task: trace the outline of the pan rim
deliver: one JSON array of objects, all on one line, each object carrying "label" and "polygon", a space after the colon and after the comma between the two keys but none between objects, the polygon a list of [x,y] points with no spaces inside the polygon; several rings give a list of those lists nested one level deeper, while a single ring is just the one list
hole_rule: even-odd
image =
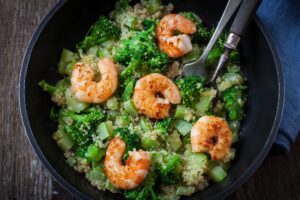
[{"label": "pan rim", "polygon": [[[75,186],[71,184],[62,177],[48,161],[39,146],[34,136],[29,120],[26,107],[25,88],[28,67],[32,51],[40,35],[50,20],[61,8],[68,0],[60,0],[54,6],[37,27],[26,49],[23,60],[19,78],[19,107],[23,126],[25,129],[26,135],[32,147],[45,168],[49,171],[51,175],[61,186],[72,194],[81,199],[91,199],[91,198],[78,190]],[[284,104],[284,98],[285,90],[284,85],[283,72],[279,57],[270,34],[256,14],[254,21],[265,38],[273,56],[277,75],[278,95],[278,99],[275,118],[269,136],[260,152],[252,164],[244,171],[242,176],[236,180],[222,191],[212,196],[212,199],[221,199],[225,198],[233,192],[237,190],[241,185],[245,183],[248,179],[258,168],[266,157],[272,146],[272,145],[276,138],[283,112]]]}]

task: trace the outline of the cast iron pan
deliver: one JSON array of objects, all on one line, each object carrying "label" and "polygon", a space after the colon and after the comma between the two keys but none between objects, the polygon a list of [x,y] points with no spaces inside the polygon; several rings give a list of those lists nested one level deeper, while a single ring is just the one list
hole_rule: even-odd
[{"label": "cast iron pan", "polygon": [[[62,152],[57,146],[51,136],[56,129],[56,124],[49,119],[49,112],[52,105],[49,96],[38,87],[38,82],[43,79],[55,83],[60,78],[56,72],[59,59],[62,48],[74,50],[75,44],[83,39],[90,26],[95,22],[100,15],[107,15],[114,7],[114,1],[86,0],[62,0],[55,6],[38,27],[28,47],[22,67],[20,79],[20,104],[23,121],[29,139],[38,156],[55,179],[70,192],[80,198],[107,199],[122,199],[121,195],[115,195],[109,192],[102,192],[91,186],[84,176],[76,172],[66,164]],[[248,102],[246,108],[247,115],[244,121],[240,139],[237,145],[237,155],[229,171],[229,175],[222,183],[212,184],[205,190],[183,199],[217,199],[224,198],[241,186],[255,171],[265,158],[275,138],[282,114],[284,97],[284,89],[282,72],[278,57],[269,36],[257,17],[250,25],[248,30],[242,40],[240,47],[242,58],[242,66],[248,81]],[[220,17],[227,1],[213,0],[190,0],[186,1],[174,0],[175,11],[194,11],[209,25],[215,24]]]}]

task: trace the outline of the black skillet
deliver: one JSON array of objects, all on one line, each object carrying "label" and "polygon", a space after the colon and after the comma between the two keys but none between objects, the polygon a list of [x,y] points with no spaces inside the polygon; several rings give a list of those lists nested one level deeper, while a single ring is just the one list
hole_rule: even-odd
[{"label": "black skillet", "polygon": [[[57,146],[51,136],[56,129],[56,124],[49,119],[49,112],[52,105],[49,96],[38,87],[38,82],[43,79],[54,83],[60,78],[56,71],[59,58],[62,48],[74,50],[75,44],[81,40],[90,27],[100,15],[107,15],[114,7],[114,1],[85,0],[61,0],[50,12],[38,27],[28,47],[23,64],[20,77],[20,105],[23,122],[29,139],[34,149],[44,165],[58,182],[74,195],[80,198],[107,199],[122,199],[121,195],[115,195],[109,192],[102,192],[91,186],[84,176],[76,172],[66,164],[62,152]],[[248,101],[246,107],[247,115],[243,124],[240,139],[237,145],[237,155],[229,171],[229,175],[222,183],[212,184],[205,190],[183,199],[217,199],[224,198],[241,186],[255,171],[263,161],[271,147],[277,133],[283,109],[284,89],[282,71],[277,54],[271,40],[270,36],[257,17],[250,24],[248,30],[243,36],[240,46],[243,70],[248,80]],[[196,13],[209,25],[215,24],[220,17],[227,1],[213,0],[176,0],[172,1],[175,6],[175,12],[184,11],[192,11]]]}]

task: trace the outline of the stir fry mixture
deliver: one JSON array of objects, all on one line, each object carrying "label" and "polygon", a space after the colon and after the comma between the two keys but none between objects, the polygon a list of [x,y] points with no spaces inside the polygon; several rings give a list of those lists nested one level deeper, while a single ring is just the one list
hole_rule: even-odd
[{"label": "stir fry mixture", "polygon": [[[42,89],[50,94],[52,100],[56,105],[51,109],[50,118],[59,124],[53,138],[64,153],[67,163],[78,172],[84,173],[86,178],[99,190],[122,194],[127,199],[137,200],[152,199],[179,199],[181,195],[188,196],[205,188],[212,182],[221,182],[226,176],[231,162],[235,156],[235,150],[231,145],[238,141],[240,123],[244,115],[244,106],[246,99],[246,91],[245,80],[240,69],[239,55],[237,51],[232,53],[227,67],[217,79],[218,91],[205,85],[207,77],[193,75],[184,77],[181,73],[184,64],[195,60],[201,55],[213,32],[213,28],[208,28],[197,15],[191,12],[173,13],[173,4],[163,5],[160,0],[144,0],[132,6],[127,0],[118,0],[115,9],[108,17],[102,16],[91,27],[84,39],[77,46],[74,52],[63,48],[57,71],[63,78],[54,85],[42,80],[39,84]],[[223,51],[223,43],[228,34],[224,33],[208,56],[205,69],[211,73]]]}]

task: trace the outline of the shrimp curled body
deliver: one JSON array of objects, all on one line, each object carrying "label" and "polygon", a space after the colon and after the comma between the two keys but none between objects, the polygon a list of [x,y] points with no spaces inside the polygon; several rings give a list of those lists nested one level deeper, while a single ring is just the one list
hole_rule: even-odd
[{"label": "shrimp curled body", "polygon": [[191,133],[191,143],[193,152],[208,152],[210,155],[212,160],[223,160],[230,151],[230,147],[232,143],[232,133],[226,121],[221,118],[212,116],[202,116],[196,123],[192,128]]},{"label": "shrimp curled body", "polygon": [[132,189],[136,187],[144,180],[148,173],[150,166],[150,154],[147,152],[141,150],[137,151],[130,151],[129,156],[124,166],[122,162],[122,157],[124,153],[126,148],[126,144],[119,137],[115,137],[109,144],[106,153],[104,164],[104,172],[112,184],[118,188],[127,190]]},{"label": "shrimp curled body", "polygon": [[[190,37],[186,34],[191,34],[196,32],[196,27],[194,23],[190,20],[185,17],[178,14],[168,14],[162,18],[156,29],[156,35],[160,49],[164,52],[170,57],[175,58],[180,57],[184,55],[192,50],[192,45]],[[175,36],[174,35],[174,31],[178,31],[184,34],[182,34]]]},{"label": "shrimp curled body", "polygon": [[[135,87],[133,97],[133,101],[140,114],[141,113],[151,118],[160,119],[164,119],[162,118],[168,117],[170,108],[172,107],[170,103],[174,104],[178,104],[181,102],[181,98],[179,90],[175,84],[170,79],[163,75],[157,73],[153,73],[145,76],[138,80]],[[165,97],[163,99],[157,95],[160,93]]]},{"label": "shrimp curled body", "polygon": [[83,63],[79,63],[75,64],[71,79],[72,90],[77,98],[82,102],[93,103],[101,103],[105,101],[113,94],[117,87],[118,81],[118,76],[116,67],[114,62],[110,59],[101,59],[98,64],[99,71],[101,75],[101,80],[98,82],[95,81],[95,73],[93,68],[89,65]]}]

